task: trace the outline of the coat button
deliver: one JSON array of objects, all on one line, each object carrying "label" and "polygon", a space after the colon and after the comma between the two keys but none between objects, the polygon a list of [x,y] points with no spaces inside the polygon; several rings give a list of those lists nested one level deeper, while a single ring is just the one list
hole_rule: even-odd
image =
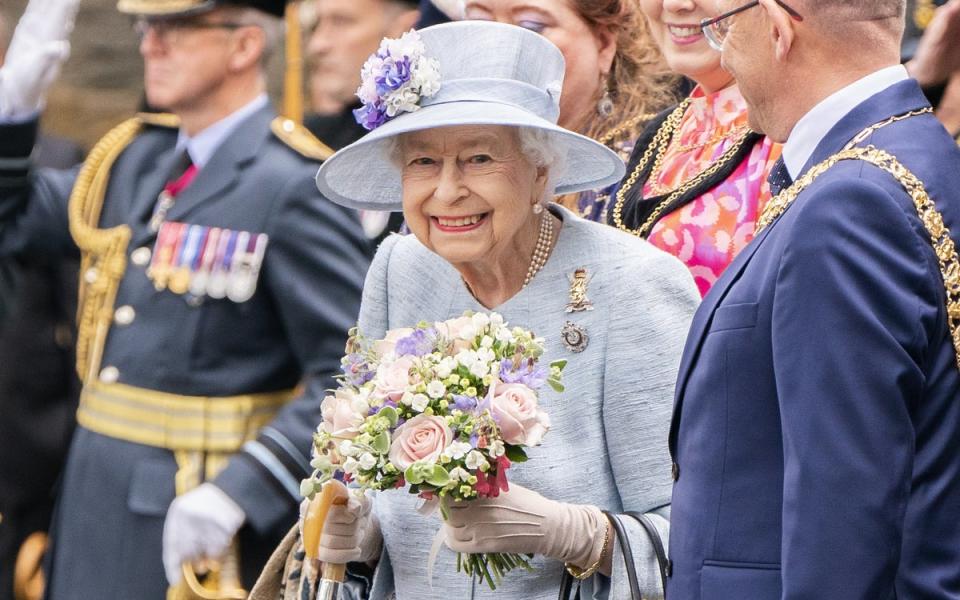
[{"label": "coat button", "polygon": [[91,267],[86,270],[84,274],[84,281],[89,284],[95,283],[99,275],[98,271],[95,267]]},{"label": "coat button", "polygon": [[119,325],[130,325],[134,320],[136,315],[133,306],[125,305],[116,309],[114,316],[115,322]]},{"label": "coat button", "polygon": [[102,369],[100,373],[100,381],[104,383],[116,383],[119,379],[120,374],[118,369],[113,366],[107,366]]},{"label": "coat button", "polygon": [[152,253],[150,248],[146,247],[139,247],[132,252],[131,259],[134,265],[142,267],[147,265],[150,261]]},{"label": "coat button", "polygon": [[672,478],[674,482],[678,481],[679,477],[679,467],[678,463],[674,462],[672,464]]}]

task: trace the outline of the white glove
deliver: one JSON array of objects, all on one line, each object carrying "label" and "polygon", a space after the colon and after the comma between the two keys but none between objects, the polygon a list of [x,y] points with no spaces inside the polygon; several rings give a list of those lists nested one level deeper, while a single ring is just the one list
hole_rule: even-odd
[{"label": "white glove", "polygon": [[28,117],[42,110],[46,92],[59,73],[62,63],[68,58],[70,50],[69,36],[72,31],[80,0],[30,0],[28,5],[16,28],[9,47],[4,64],[0,69],[0,118],[17,119]]},{"label": "white glove", "polygon": [[[364,562],[376,559],[381,554],[382,538],[378,520],[371,510],[371,501],[365,496],[358,496],[351,494],[347,504],[331,506],[324,524],[318,548],[317,557],[320,561],[333,564],[345,564],[349,562]],[[301,513],[303,514],[309,501],[305,500],[301,505]],[[301,515],[301,526],[304,521]]]},{"label": "white glove", "polygon": [[609,524],[601,510],[595,506],[569,504],[553,501],[511,482],[509,491],[496,498],[487,498],[451,504],[449,508],[449,519],[444,523],[445,541],[450,549],[462,553],[525,553],[538,554],[586,569],[600,560]]},{"label": "white glove", "polygon": [[230,497],[212,483],[204,483],[195,489],[175,499],[168,510],[163,531],[163,561],[167,579],[172,586],[181,580],[183,563],[202,558],[220,558],[229,547],[231,541],[246,519],[245,513]]}]

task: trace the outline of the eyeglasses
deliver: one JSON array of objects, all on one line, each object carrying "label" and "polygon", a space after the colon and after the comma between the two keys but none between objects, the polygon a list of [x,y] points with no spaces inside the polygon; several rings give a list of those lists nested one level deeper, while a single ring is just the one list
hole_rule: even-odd
[{"label": "eyeglasses", "polygon": [[192,19],[156,19],[138,18],[133,23],[133,29],[140,40],[144,39],[149,32],[153,31],[157,38],[165,44],[172,44],[178,41],[183,32],[191,30],[208,30],[212,29],[231,30],[252,26],[233,22],[211,22]]},{"label": "eyeglasses", "polygon": [[[759,5],[759,0],[754,0],[737,8],[713,18],[701,20],[700,26],[707,40],[711,47],[718,51],[722,51],[723,43],[730,29],[730,23],[729,18],[756,6]],[[784,2],[780,0],[774,0],[780,6],[796,21],[801,22],[804,20],[802,16]]]}]

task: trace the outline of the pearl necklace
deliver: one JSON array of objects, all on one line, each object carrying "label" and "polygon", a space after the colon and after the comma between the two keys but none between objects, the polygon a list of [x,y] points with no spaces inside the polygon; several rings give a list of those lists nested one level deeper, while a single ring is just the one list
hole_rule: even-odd
[{"label": "pearl necklace", "polygon": [[521,289],[525,288],[536,274],[543,268],[550,254],[553,243],[554,231],[553,217],[548,211],[544,211],[541,221],[538,237],[524,281]]}]

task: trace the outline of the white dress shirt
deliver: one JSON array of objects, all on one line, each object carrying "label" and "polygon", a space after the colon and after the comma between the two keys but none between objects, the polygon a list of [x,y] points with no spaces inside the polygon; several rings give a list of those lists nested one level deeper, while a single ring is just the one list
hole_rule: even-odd
[{"label": "white dress shirt", "polygon": [[801,174],[803,168],[817,147],[835,125],[851,111],[869,98],[910,77],[902,64],[881,69],[853,83],[831,95],[819,103],[797,122],[783,148],[782,156],[786,167],[792,179],[796,180]]},{"label": "white dress shirt", "polygon": [[226,117],[209,126],[194,136],[188,136],[181,128],[179,132],[176,146],[177,152],[186,149],[193,164],[199,169],[203,168],[226,138],[249,116],[268,105],[269,101],[268,95],[264,93],[243,107]]}]

